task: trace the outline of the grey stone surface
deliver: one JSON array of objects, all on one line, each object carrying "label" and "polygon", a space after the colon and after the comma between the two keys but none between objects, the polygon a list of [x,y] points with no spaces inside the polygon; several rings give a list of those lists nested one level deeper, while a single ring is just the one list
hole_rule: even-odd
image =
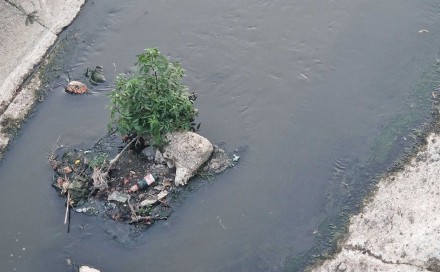
[{"label": "grey stone surface", "polygon": [[328,262],[312,271],[321,272],[344,272],[368,272],[372,271],[379,272],[406,272],[425,271],[429,271],[422,268],[406,264],[396,264],[386,263],[376,258],[363,253],[360,251],[348,251],[344,250],[339,254],[337,259]]},{"label": "grey stone surface", "polygon": [[164,152],[163,157],[174,164],[176,168],[176,173],[175,182],[176,186],[182,185],[186,185],[187,182],[209,158],[213,151],[213,146],[207,139],[193,132],[174,132],[167,136],[169,143],[164,148]]},{"label": "grey stone surface", "polygon": [[26,117],[27,113],[31,110],[37,98],[36,90],[41,84],[40,80],[38,76],[36,76],[25,86],[22,89],[14,99],[8,106],[5,112],[0,115],[0,151],[6,148],[9,143],[10,139],[8,131],[18,129],[22,120]]},{"label": "grey stone surface", "polygon": [[[33,73],[35,68],[43,59],[47,51],[55,42],[61,30],[70,24],[78,14],[85,0],[15,0],[0,1],[0,157],[10,141],[11,134],[6,132],[5,127],[11,124],[8,120],[13,120],[15,125],[20,124],[32,107],[37,97],[35,93],[41,84],[33,78],[30,84],[23,85],[24,81]],[[36,15],[31,18],[31,14]]]},{"label": "grey stone surface", "polygon": [[440,135],[432,134],[427,138],[428,145],[416,155],[404,169],[382,179],[379,183],[376,194],[366,202],[361,213],[352,217],[350,222],[348,235],[345,240],[340,242],[341,251],[332,258],[315,267],[312,271],[318,272],[325,271],[338,271],[341,263],[345,264],[346,271],[439,271],[440,263],[440,215]]},{"label": "grey stone surface", "polygon": [[151,161],[155,159],[156,151],[157,151],[153,146],[149,146],[147,147],[142,150],[142,154],[148,158],[148,160],[150,160]]},{"label": "grey stone surface", "polygon": [[16,8],[4,1],[0,1],[0,37],[0,54],[2,61],[0,61],[0,114],[3,113],[16,94],[17,88],[21,85],[23,81],[33,70],[34,66],[39,63],[49,47],[56,41],[57,36],[52,32],[37,23],[29,24],[26,27],[26,16]]},{"label": "grey stone surface", "polygon": [[51,1],[43,0],[24,1],[20,0],[8,0],[9,3],[23,9],[25,14],[29,14],[33,12],[36,12],[38,24],[46,28],[55,34],[57,34],[62,31],[65,27],[69,25],[76,16],[79,11],[81,6],[84,4],[85,0],[49,0]]}]

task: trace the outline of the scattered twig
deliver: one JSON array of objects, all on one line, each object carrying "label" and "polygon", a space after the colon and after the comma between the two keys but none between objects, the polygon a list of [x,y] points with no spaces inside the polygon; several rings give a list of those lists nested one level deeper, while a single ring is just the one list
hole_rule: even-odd
[{"label": "scattered twig", "polygon": [[97,167],[95,167],[92,176],[93,184],[94,182],[94,187],[98,189],[103,189],[107,187],[108,173],[108,171],[102,171],[102,169]]},{"label": "scattered twig", "polygon": [[[71,190],[67,189],[67,193],[66,208],[64,223],[66,225],[67,223],[67,233],[71,232],[70,231],[70,204],[71,200],[70,195],[70,191]],[[67,175],[66,173],[65,176],[65,180],[68,184],[69,182]]]},{"label": "scattered twig", "polygon": [[129,224],[133,224],[137,223],[142,222],[149,225],[153,222],[150,221],[153,219],[149,216],[144,216],[146,217],[140,216],[136,216],[136,218],[132,219],[129,223]]},{"label": "scattered twig", "polygon": [[171,206],[165,201],[156,197],[158,196],[150,193],[146,193],[146,195],[148,195],[154,198],[157,198],[157,201],[163,205],[163,206],[168,207],[172,209],[174,211],[172,207],[173,206]]},{"label": "scattered twig", "polygon": [[174,211],[172,207],[173,206],[171,206],[165,201],[158,199],[158,203],[159,202],[164,206],[170,208]]},{"label": "scattered twig", "polygon": [[129,223],[129,224],[133,224],[138,223],[143,221],[143,222],[147,224],[151,224],[152,223],[152,219],[151,216],[141,216],[137,215],[135,210],[133,206],[130,202],[131,196],[127,201],[129,209],[130,209],[131,213],[131,219],[132,219]]},{"label": "scattered twig", "polygon": [[67,224],[68,222],[69,207],[70,205],[70,192],[71,191],[67,190],[68,194],[67,195],[67,202],[65,215],[64,224]]},{"label": "scattered twig", "polygon": [[92,178],[94,182],[94,187],[100,189],[102,189],[107,188],[107,184],[109,176],[109,172],[112,167],[119,159],[124,152],[137,138],[136,136],[130,143],[128,143],[123,149],[123,150],[110,161],[106,171],[103,171],[103,169],[99,167],[95,167],[92,176]]},{"label": "scattered twig", "polygon": [[58,164],[56,159],[57,159],[58,156],[55,155],[55,153],[58,149],[63,148],[68,148],[68,146],[60,145],[59,143],[61,139],[61,135],[60,135],[57,140],[52,149],[49,155],[49,161],[53,169],[55,170]]},{"label": "scattered twig", "polygon": [[116,157],[112,159],[109,163],[108,171],[109,170],[110,170],[114,163],[116,163],[127,148],[134,142],[139,138],[137,137],[134,138],[123,148],[119,154],[115,156]]},{"label": "scattered twig", "polygon": [[127,200],[128,206],[131,212],[132,219],[135,218],[137,218],[138,217],[135,211],[133,205],[130,203],[131,195],[130,198]]},{"label": "scattered twig", "polygon": [[[115,129],[99,139],[96,143],[95,145],[99,144],[101,141],[107,137],[108,137],[114,134],[118,131],[117,128]],[[70,82],[70,79],[69,80]]]},{"label": "scattered twig", "polygon": [[49,157],[50,160],[55,160],[56,158],[55,154],[56,150],[64,146],[62,145],[58,145],[59,142],[61,138],[61,136],[60,134],[52,149]]}]

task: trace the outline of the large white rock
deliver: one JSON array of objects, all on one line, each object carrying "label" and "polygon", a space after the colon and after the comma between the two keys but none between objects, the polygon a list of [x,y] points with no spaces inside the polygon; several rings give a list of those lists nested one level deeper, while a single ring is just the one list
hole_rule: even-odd
[{"label": "large white rock", "polygon": [[208,160],[213,151],[213,146],[207,139],[193,132],[175,132],[167,135],[168,144],[164,147],[164,151],[163,155],[164,159],[170,161],[175,165],[176,169],[175,186],[186,185],[187,181],[195,174],[202,164]]}]

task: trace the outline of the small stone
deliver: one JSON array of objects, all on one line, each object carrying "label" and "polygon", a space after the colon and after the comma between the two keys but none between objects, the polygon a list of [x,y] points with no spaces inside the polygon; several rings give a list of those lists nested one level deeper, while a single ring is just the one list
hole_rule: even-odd
[{"label": "small stone", "polygon": [[155,157],[156,151],[156,150],[153,146],[149,146],[147,147],[142,150],[142,154],[146,156],[149,159],[147,160],[153,161]]},{"label": "small stone", "polygon": [[234,162],[238,162],[240,158],[240,156],[239,156],[235,154],[234,153],[232,161]]},{"label": "small stone", "polygon": [[113,191],[108,197],[108,201],[116,201],[121,203],[125,203],[128,200],[129,196],[125,194],[121,193],[117,191]]},{"label": "small stone", "polygon": [[77,81],[72,81],[68,83],[69,84],[65,87],[65,91],[68,93],[75,94],[82,94],[87,93],[88,89],[86,85],[84,83]]}]

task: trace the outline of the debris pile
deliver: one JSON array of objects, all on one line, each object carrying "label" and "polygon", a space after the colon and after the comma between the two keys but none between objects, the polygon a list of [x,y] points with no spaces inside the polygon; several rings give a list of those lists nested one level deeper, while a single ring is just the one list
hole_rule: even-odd
[{"label": "debris pile", "polygon": [[[49,159],[51,165],[54,172],[53,185],[62,195],[67,197],[67,202],[74,212],[90,215],[100,214],[109,219],[134,224],[150,225],[156,221],[167,219],[173,212],[171,205],[174,194],[178,185],[174,182],[176,177],[176,166],[164,158],[164,154],[160,150],[149,147],[145,151],[138,154],[133,150],[124,150],[131,144],[127,144],[122,152],[121,140],[115,136],[109,136],[90,149],[70,149],[62,147],[55,148]],[[214,145],[212,153],[209,159],[198,171],[199,176],[206,177],[221,173],[234,164],[225,151]],[[98,172],[101,176],[101,183],[97,184],[96,176]],[[108,160],[109,157],[113,157],[116,152],[118,160]]]}]

